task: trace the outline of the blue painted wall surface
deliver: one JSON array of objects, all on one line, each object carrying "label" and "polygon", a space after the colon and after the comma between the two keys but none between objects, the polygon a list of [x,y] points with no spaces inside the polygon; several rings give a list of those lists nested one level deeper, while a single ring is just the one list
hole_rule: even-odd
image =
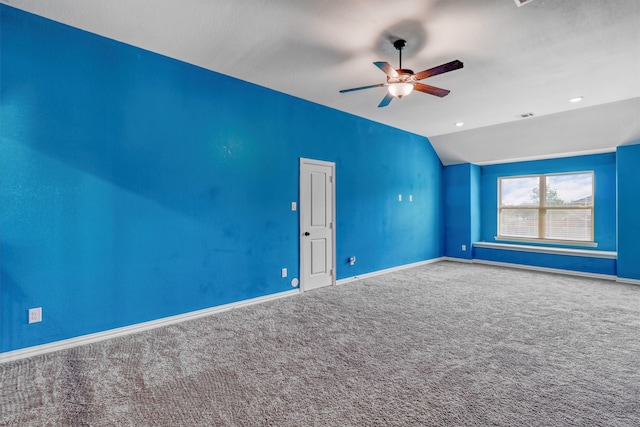
[{"label": "blue painted wall surface", "polygon": [[[469,163],[448,166],[444,167],[445,203],[445,256],[456,258],[471,259],[472,235],[471,228],[473,219],[472,214],[471,179],[471,166]],[[462,251],[462,245],[466,246],[466,251]]]},{"label": "blue painted wall surface", "polygon": [[[466,259],[472,259],[472,243],[480,239],[481,226],[480,201],[480,166],[466,163],[444,167],[445,203],[445,212],[444,216],[445,228],[445,256]],[[466,251],[462,251],[462,245],[466,245]]]},{"label": "blue painted wall surface", "polygon": [[618,198],[618,276],[626,279],[640,280],[640,173],[639,169],[640,161],[640,144],[618,147],[617,154]]},{"label": "blue painted wall surface", "polygon": [[594,230],[595,240],[598,244],[597,250],[616,251],[616,239],[615,235],[616,225],[616,153],[611,153],[545,160],[522,162],[484,166],[481,173],[481,218],[482,226],[481,241],[493,242],[497,232],[498,177],[507,176],[556,173],[582,171],[594,171],[595,183],[594,218]]},{"label": "blue painted wall surface", "polygon": [[616,267],[616,259],[600,258],[551,254],[537,253],[496,249],[492,248],[476,247],[474,250],[474,258],[482,260],[505,263],[565,270],[577,271],[586,273],[615,275]]},{"label": "blue painted wall surface", "polygon": [[[3,352],[292,289],[289,281],[298,275],[298,212],[290,211],[290,203],[298,199],[299,156],[336,162],[337,197],[337,278],[341,278],[442,256],[442,166],[427,139],[349,115],[21,12],[0,4],[1,103],[0,188],[0,348]],[[27,325],[27,308],[42,306],[44,322]],[[348,266],[347,257],[357,255],[357,265]],[[282,267],[289,269],[289,278],[279,278]]]},{"label": "blue painted wall surface", "polygon": [[[545,160],[522,162],[485,166],[481,168],[481,241],[496,242],[497,228],[498,177],[510,176],[569,172],[593,170],[595,178],[594,223],[594,234],[598,247],[592,249],[604,251],[615,251],[617,247],[616,238],[616,153],[601,154]],[[500,251],[505,253],[499,255],[501,262],[507,262],[612,275],[616,274],[616,262],[602,261],[590,263],[593,258],[583,260],[578,257],[573,257],[532,253],[521,253],[510,251]],[[476,249],[474,251],[474,258],[497,261],[493,251]]]},{"label": "blue painted wall surface", "polygon": [[481,231],[482,224],[481,220],[482,216],[481,211],[481,166],[470,164],[470,200],[471,198],[470,207],[471,211],[470,215],[471,219],[471,224],[470,229],[471,235],[470,239],[472,243],[481,240]]}]

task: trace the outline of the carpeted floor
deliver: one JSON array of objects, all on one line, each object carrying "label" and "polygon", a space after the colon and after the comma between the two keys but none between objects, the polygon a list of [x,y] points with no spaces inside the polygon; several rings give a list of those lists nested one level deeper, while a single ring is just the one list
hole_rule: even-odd
[{"label": "carpeted floor", "polygon": [[239,426],[640,426],[640,286],[472,264],[441,262],[240,309],[116,339],[0,365],[0,425]]}]

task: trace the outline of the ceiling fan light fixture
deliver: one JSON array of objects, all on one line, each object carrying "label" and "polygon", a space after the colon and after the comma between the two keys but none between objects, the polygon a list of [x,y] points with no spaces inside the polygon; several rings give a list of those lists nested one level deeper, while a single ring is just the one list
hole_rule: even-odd
[{"label": "ceiling fan light fixture", "polygon": [[413,90],[414,86],[412,83],[402,82],[396,83],[390,83],[388,89],[389,93],[395,97],[402,98],[402,97],[410,94]]}]

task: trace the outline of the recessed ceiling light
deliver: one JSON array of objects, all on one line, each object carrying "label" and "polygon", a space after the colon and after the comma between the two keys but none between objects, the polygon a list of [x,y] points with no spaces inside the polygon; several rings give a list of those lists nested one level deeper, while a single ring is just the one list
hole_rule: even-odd
[{"label": "recessed ceiling light", "polygon": [[569,102],[573,103],[577,103],[583,100],[583,97],[581,96],[577,97],[575,97],[570,99]]},{"label": "recessed ceiling light", "polygon": [[460,127],[464,125],[464,122],[456,122],[455,125],[456,127]]}]

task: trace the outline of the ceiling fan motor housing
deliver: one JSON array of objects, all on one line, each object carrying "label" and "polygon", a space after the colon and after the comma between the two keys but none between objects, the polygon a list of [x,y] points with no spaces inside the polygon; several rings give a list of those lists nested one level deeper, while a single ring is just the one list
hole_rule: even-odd
[{"label": "ceiling fan motor housing", "polygon": [[398,74],[404,75],[402,74],[412,75],[415,73],[412,70],[408,69],[401,69],[403,68],[395,70],[399,73]]}]

